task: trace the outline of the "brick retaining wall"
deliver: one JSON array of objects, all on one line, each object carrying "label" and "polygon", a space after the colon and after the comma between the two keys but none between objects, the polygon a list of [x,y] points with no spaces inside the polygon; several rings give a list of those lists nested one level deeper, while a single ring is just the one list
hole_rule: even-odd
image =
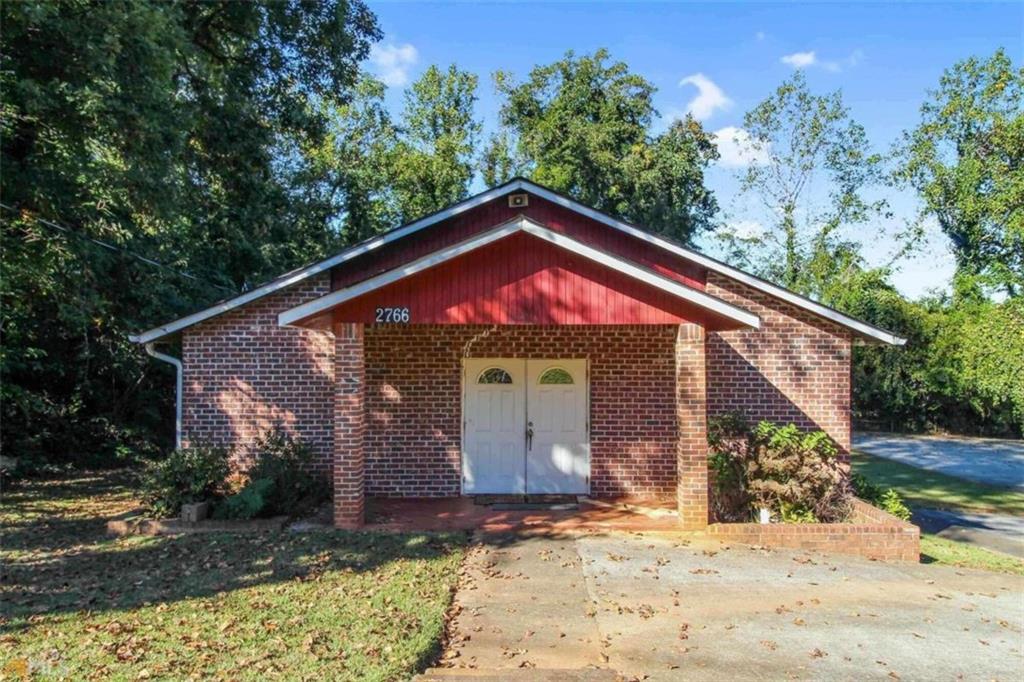
[{"label": "brick retaining wall", "polygon": [[850,523],[802,524],[713,523],[707,527],[707,534],[723,541],[779,548],[798,549],[859,556],[876,560],[918,562],[920,553],[920,533],[919,528],[859,499],[854,502],[854,515]]}]

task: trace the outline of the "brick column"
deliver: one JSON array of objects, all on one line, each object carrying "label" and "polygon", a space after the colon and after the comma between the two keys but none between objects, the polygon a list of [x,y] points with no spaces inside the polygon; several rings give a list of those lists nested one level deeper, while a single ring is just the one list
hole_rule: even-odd
[{"label": "brick column", "polygon": [[334,526],[340,528],[353,529],[361,526],[364,521],[364,447],[365,425],[365,366],[363,332],[363,324],[336,324],[334,328],[335,344],[335,377],[333,451],[333,486]]},{"label": "brick column", "polygon": [[708,472],[706,430],[707,416],[705,336],[703,327],[696,324],[684,324],[679,327],[675,346],[677,435],[677,505],[681,526],[688,530],[701,530],[708,526]]}]

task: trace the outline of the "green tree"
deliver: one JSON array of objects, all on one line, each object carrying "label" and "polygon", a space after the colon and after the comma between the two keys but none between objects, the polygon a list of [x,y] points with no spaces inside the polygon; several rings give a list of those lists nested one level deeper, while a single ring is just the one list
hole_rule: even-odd
[{"label": "green tree", "polygon": [[1017,296],[1000,303],[985,301],[973,306],[962,306],[960,322],[947,333],[955,333],[955,357],[958,369],[957,379],[966,400],[984,423],[1009,430],[1015,427],[1017,435],[1024,433],[1024,297]]},{"label": "green tree", "polygon": [[784,286],[811,295],[820,295],[826,284],[838,275],[852,274],[860,265],[859,246],[851,237],[851,227],[866,223],[886,208],[883,201],[870,199],[867,192],[882,180],[882,156],[871,151],[864,128],[852,119],[839,91],[824,95],[812,94],[801,71],[796,73],[744,116],[744,127],[752,161],[739,176],[741,192],[756,197],[766,209],[766,224],[763,233],[741,240],[727,232],[723,235],[736,249],[752,251],[756,269]]},{"label": "green tree", "polygon": [[[4,48],[0,58],[0,196],[13,210],[3,209],[0,382],[4,454],[108,461],[115,448],[145,444],[166,420],[169,376],[127,341],[126,335],[321,254],[336,240],[316,206],[307,206],[293,184],[303,170],[291,150],[322,137],[328,124],[317,102],[346,97],[377,30],[374,17],[359,0],[331,0],[324,2],[95,2],[62,1],[0,3]],[[95,238],[183,267],[221,288],[202,285],[97,246],[85,238]],[[38,217],[66,226],[70,234],[46,226]]]},{"label": "green tree", "polygon": [[452,67],[445,72],[432,65],[405,93],[405,106],[400,119],[393,119],[385,104],[386,85],[364,74],[350,102],[327,104],[328,135],[302,151],[310,166],[310,178],[304,184],[346,243],[353,243],[466,198],[473,173],[473,155],[480,128],[474,112],[476,77]]},{"label": "green tree", "polygon": [[473,157],[481,127],[474,114],[478,79],[476,75],[461,71],[452,64],[445,72],[433,65],[407,90],[399,140],[393,153],[392,173],[399,212],[404,221],[412,220],[462,200],[467,196],[474,169]]},{"label": "green tree", "polygon": [[395,153],[399,132],[384,102],[386,85],[364,74],[359,81],[350,102],[327,104],[329,124],[328,133],[322,140],[305,148],[303,153],[309,162],[310,180],[301,184],[313,195],[329,223],[336,226],[343,243],[352,244],[394,227],[401,219],[393,186]]},{"label": "green tree", "polygon": [[875,422],[885,427],[918,431],[939,428],[957,432],[1019,437],[1024,430],[1024,301],[1020,296],[998,303],[986,300],[953,303],[948,296],[931,297],[908,302],[888,281],[885,270],[860,271],[829,290],[827,303],[861,319],[890,330],[907,339],[906,346],[863,345],[854,347],[853,364],[854,416],[859,421]]},{"label": "green tree", "polygon": [[933,218],[951,241],[957,264],[958,290],[961,294],[978,293],[978,287],[996,288],[1014,297],[1024,291],[1024,69],[1015,68],[1005,50],[997,50],[989,59],[968,58],[944,72],[938,89],[929,93],[929,99],[921,106],[921,123],[903,136],[901,164],[897,175],[920,193],[924,214]]},{"label": "green tree", "polygon": [[656,232],[685,242],[709,227],[718,204],[704,184],[704,169],[717,158],[717,150],[710,137],[693,118],[674,122],[665,133],[654,135],[651,130],[656,114],[651,100],[656,88],[621,62],[609,62],[609,53],[602,49],[591,55],[577,56],[571,51],[556,63],[535,67],[524,82],[518,83],[506,72],[494,74],[498,94],[504,98],[500,116],[503,129],[487,146],[482,161],[484,179],[489,183],[500,182],[513,173],[525,173],[538,182],[606,212],[638,223]]}]

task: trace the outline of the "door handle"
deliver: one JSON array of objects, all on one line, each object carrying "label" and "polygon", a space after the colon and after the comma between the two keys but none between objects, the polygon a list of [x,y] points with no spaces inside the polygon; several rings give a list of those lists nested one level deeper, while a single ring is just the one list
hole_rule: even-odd
[{"label": "door handle", "polygon": [[534,434],[532,421],[529,422],[526,430],[526,434],[528,450],[532,450],[532,439]]}]

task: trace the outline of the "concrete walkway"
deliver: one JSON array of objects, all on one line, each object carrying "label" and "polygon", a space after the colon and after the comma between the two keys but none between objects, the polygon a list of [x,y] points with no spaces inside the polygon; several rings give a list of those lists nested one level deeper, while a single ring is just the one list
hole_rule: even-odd
[{"label": "concrete walkway", "polygon": [[1018,679],[1024,666],[1024,578],[937,566],[885,564],[853,558],[720,545],[662,536],[619,534],[548,537],[488,537],[468,561],[465,580],[456,597],[457,613],[443,664],[453,667],[428,671],[424,680],[597,680],[628,679],[672,680],[855,679],[859,680]]},{"label": "concrete walkway", "polygon": [[932,533],[944,538],[976,545],[1015,556],[1024,559],[1024,517],[1004,515],[973,513],[933,509],[914,509],[912,521],[925,532]]},{"label": "concrete walkway", "polygon": [[925,436],[890,434],[865,434],[854,435],[853,442],[854,449],[914,466],[978,482],[1024,490],[1024,441],[977,438]]}]

